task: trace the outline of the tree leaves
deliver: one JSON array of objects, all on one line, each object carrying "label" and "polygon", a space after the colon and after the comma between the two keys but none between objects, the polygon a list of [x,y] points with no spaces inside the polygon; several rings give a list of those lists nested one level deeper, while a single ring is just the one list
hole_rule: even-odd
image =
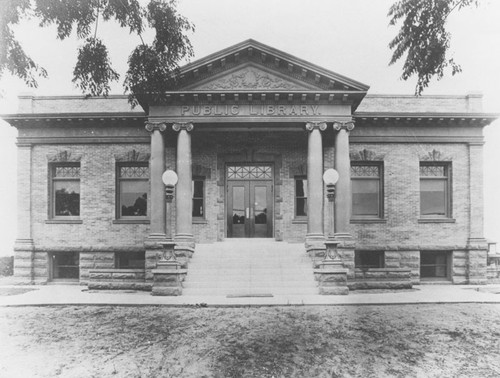
[{"label": "tree leaves", "polygon": [[137,0],[3,0],[3,8],[0,14],[0,76],[7,70],[24,80],[29,87],[37,87],[37,77],[47,77],[47,72],[36,64],[24,51],[11,30],[11,26],[18,23],[21,16],[33,16],[39,19],[41,28],[55,23],[57,30],[57,38],[61,40],[70,37],[75,30],[78,39],[85,39],[84,44],[79,48],[72,81],[88,96],[108,95],[111,82],[119,79],[119,75],[112,67],[107,47],[97,36],[99,19],[106,21],[115,20],[122,28],[128,28],[130,32],[138,34],[140,38],[145,26],[149,26],[155,30],[155,38],[151,45],[141,44],[135,48],[129,58],[129,68],[124,84],[126,91],[130,91],[129,100],[133,105],[137,103],[137,94],[160,102],[164,93],[175,86],[175,74],[178,70],[178,62],[184,58],[193,56],[193,50],[186,33],[194,31],[194,26],[185,18],[177,13],[175,0],[152,0],[143,8]]},{"label": "tree leaves", "polygon": [[86,40],[84,45],[78,51],[77,63],[73,72],[74,77],[72,81],[88,96],[97,96],[102,95],[107,96],[110,89],[110,82],[115,81],[119,79],[119,74],[111,68],[111,64],[109,58],[107,48],[99,39],[91,37]]},{"label": "tree leaves", "polygon": [[415,75],[418,77],[414,93],[419,96],[435,76],[438,80],[443,77],[446,68],[451,68],[452,75],[461,72],[461,67],[453,59],[446,57],[450,47],[451,34],[446,30],[446,22],[448,17],[453,10],[472,5],[478,5],[480,0],[399,0],[391,6],[388,15],[392,26],[402,22],[399,32],[389,44],[390,49],[394,50],[389,64],[394,64],[405,55],[401,79],[406,80]]},{"label": "tree leaves", "polygon": [[36,77],[46,77],[47,73],[45,69],[37,65],[24,51],[20,44],[15,38],[10,26],[19,22],[21,15],[27,12],[30,7],[30,0],[4,0],[3,7],[0,13],[0,78],[5,71],[7,71],[20,78],[30,87],[37,87]]}]

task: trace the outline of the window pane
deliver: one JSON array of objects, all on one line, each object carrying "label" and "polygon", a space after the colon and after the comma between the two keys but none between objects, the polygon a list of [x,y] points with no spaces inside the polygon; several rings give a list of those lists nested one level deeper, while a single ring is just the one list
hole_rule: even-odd
[{"label": "window pane", "polygon": [[446,215],[446,180],[428,180],[422,179],[420,183],[421,187],[420,194],[421,215]]},{"label": "window pane", "polygon": [[143,180],[139,181],[131,180],[121,181],[120,186],[120,194],[121,216],[147,216],[147,200],[148,182]]},{"label": "window pane", "polygon": [[354,216],[379,216],[379,180],[367,180],[365,179],[361,180],[352,180],[352,199],[353,203],[352,210]]},{"label": "window pane", "polygon": [[384,251],[355,251],[355,268],[361,268],[365,269],[370,268],[384,268]]},{"label": "window pane", "polygon": [[143,269],[145,266],[145,252],[120,252],[115,254],[116,268],[121,269]]},{"label": "window pane", "polygon": [[297,179],[295,180],[296,184],[296,196],[299,197],[307,197],[307,180],[305,179]]},{"label": "window pane", "polygon": [[193,197],[196,198],[203,198],[204,194],[203,187],[203,183],[205,183],[201,180],[193,180]]},{"label": "window pane", "polygon": [[55,211],[54,215],[59,216],[78,216],[81,214],[79,212],[80,208],[79,204],[80,198],[80,186],[79,181],[54,181],[53,189],[54,191]]},{"label": "window pane", "polygon": [[53,271],[53,279],[79,279],[79,252],[74,252],[72,253],[57,253],[52,256],[53,263],[52,267]]},{"label": "window pane", "polygon": [[438,278],[446,278],[448,269],[447,258],[447,253],[439,252],[421,252],[421,263],[420,272],[421,278],[431,278],[429,277]]},{"label": "window pane", "polygon": [[296,216],[307,216],[307,198],[297,198],[296,201]]},{"label": "window pane", "polygon": [[203,199],[193,199],[193,203],[192,216],[195,217],[202,217],[204,216],[203,205]]},{"label": "window pane", "polygon": [[267,224],[267,187],[256,186],[254,194],[255,196],[255,205],[254,209],[255,213],[255,224]]},{"label": "window pane", "polygon": [[234,186],[232,195],[233,207],[232,211],[233,213],[233,224],[245,224],[245,212],[244,195],[245,195],[244,191],[244,187],[238,187]]}]

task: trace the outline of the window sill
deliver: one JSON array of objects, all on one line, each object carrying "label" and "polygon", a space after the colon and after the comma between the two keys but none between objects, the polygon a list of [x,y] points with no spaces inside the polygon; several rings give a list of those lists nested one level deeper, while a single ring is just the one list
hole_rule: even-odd
[{"label": "window sill", "polygon": [[294,224],[307,224],[308,219],[306,218],[308,217],[303,217],[305,218],[296,218],[292,219],[291,223]]},{"label": "window sill", "polygon": [[148,219],[117,219],[112,221],[113,224],[150,224],[150,220]]},{"label": "window sill", "polygon": [[387,223],[387,219],[383,218],[358,218],[354,219],[351,219],[350,222],[352,224],[365,224],[378,223],[382,224]]},{"label": "window sill", "polygon": [[45,220],[45,223],[48,224],[82,224],[83,222],[83,220],[79,219],[48,219],[50,220]]},{"label": "window sill", "polygon": [[419,218],[418,221],[418,223],[455,223],[456,221],[455,219],[451,218]]},{"label": "window sill", "polygon": [[193,224],[208,224],[208,220],[207,220],[203,218],[193,218],[192,221]]}]

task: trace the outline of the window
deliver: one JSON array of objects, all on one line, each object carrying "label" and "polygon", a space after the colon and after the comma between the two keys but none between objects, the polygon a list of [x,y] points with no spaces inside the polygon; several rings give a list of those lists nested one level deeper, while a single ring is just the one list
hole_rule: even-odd
[{"label": "window", "polygon": [[383,218],[383,183],[382,174],[383,168],[382,163],[364,163],[356,163],[352,164],[351,169],[352,199],[352,214],[353,218]]},{"label": "window", "polygon": [[145,269],[145,252],[116,252],[115,255],[115,267],[118,269]]},{"label": "window", "polygon": [[355,251],[355,268],[365,269],[372,268],[384,268],[384,251]]},{"label": "window", "polygon": [[50,202],[49,217],[53,218],[72,219],[79,218],[80,214],[80,163],[59,163],[57,164],[52,164],[50,168],[51,179],[50,182],[51,187],[50,190],[51,195]]},{"label": "window", "polygon": [[420,163],[420,213],[423,218],[451,218],[451,182],[450,178],[451,168],[449,164],[439,163]]},{"label": "window", "polygon": [[192,217],[202,218],[205,216],[204,193],[205,181],[203,177],[195,177],[192,181],[193,204],[192,209]]},{"label": "window", "polygon": [[118,188],[117,193],[117,218],[126,219],[136,219],[139,217],[145,218],[147,215],[147,201],[149,181],[149,168],[146,162],[145,163],[121,164],[117,165],[117,184]]},{"label": "window", "polygon": [[295,217],[307,217],[307,180],[305,177],[297,176],[295,179]]},{"label": "window", "polygon": [[54,253],[49,255],[51,259],[51,276],[52,280],[79,280],[79,252],[60,252],[58,253]]},{"label": "window", "polygon": [[420,255],[420,277],[424,279],[429,278],[440,279],[448,279],[449,275],[449,263],[450,253],[446,252],[432,251],[422,251]]}]

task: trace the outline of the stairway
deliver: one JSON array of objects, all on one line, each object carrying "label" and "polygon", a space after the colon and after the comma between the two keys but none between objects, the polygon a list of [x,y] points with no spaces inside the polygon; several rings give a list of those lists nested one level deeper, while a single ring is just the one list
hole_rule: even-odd
[{"label": "stairway", "polygon": [[314,278],[311,260],[306,254],[303,244],[291,244],[283,242],[277,242],[272,239],[230,239],[225,241],[212,244],[197,244],[195,253],[189,263],[187,277],[183,284],[183,295],[190,296],[220,296],[241,297],[264,296],[302,295],[318,295],[318,289]]}]

